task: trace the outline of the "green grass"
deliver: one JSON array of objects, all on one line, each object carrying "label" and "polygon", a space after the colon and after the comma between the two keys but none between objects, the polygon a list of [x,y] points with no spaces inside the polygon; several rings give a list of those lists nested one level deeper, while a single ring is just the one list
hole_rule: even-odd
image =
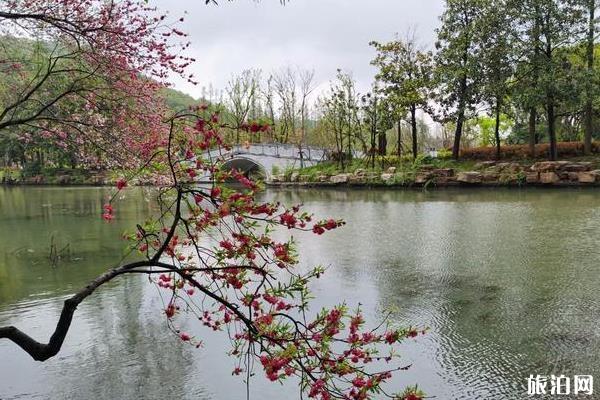
[{"label": "green grass", "polygon": [[[308,182],[318,182],[320,176],[332,176],[344,173],[355,173],[360,169],[371,175],[369,182],[375,184],[400,185],[408,186],[414,183],[417,176],[424,168],[442,169],[449,168],[454,170],[455,174],[460,172],[477,170],[476,165],[481,161],[469,160],[461,160],[457,161],[450,158],[433,158],[426,156],[420,156],[415,160],[408,156],[401,157],[395,156],[378,157],[373,168],[371,160],[353,160],[342,167],[339,162],[326,162],[313,166],[292,171],[288,170],[284,173],[284,178],[289,181],[290,176],[294,172],[301,176],[308,176]],[[526,179],[524,173],[507,173],[499,177],[501,181],[512,182],[522,182]],[[381,181],[380,175],[387,171],[391,166],[396,168],[394,176],[386,182]],[[600,161],[598,157],[586,157],[572,161]],[[519,163],[523,165],[534,164],[534,160],[523,160]]]},{"label": "green grass", "polygon": [[342,168],[341,164],[336,162],[325,162],[307,168],[299,169],[295,171],[301,175],[307,175],[312,178],[317,178],[318,176],[325,175],[331,176],[343,173],[355,173],[359,168],[367,172],[383,173],[391,167],[395,167],[398,174],[414,174],[420,170],[425,165],[437,168],[452,168],[457,171],[468,171],[473,170],[477,162],[469,160],[465,161],[457,161],[449,159],[434,159],[423,157],[419,158],[415,161],[405,158],[400,159],[396,156],[389,156],[391,157],[378,158],[375,163],[375,167],[372,169],[372,163],[364,160],[353,160]]}]

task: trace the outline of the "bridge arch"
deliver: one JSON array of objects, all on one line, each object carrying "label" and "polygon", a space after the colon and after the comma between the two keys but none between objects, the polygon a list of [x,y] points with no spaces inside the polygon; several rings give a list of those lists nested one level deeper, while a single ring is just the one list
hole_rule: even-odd
[{"label": "bridge arch", "polygon": [[[238,169],[246,174],[259,173],[265,181],[270,181],[273,174],[282,172],[289,168],[296,168],[312,166],[328,159],[328,150],[324,148],[305,146],[300,147],[292,144],[270,143],[257,143],[242,146],[240,145],[235,145],[225,151],[221,148],[213,150],[207,151],[205,155],[207,158],[214,159],[218,158],[223,161],[222,168],[227,169]],[[360,152],[355,152],[356,157]]]},{"label": "bridge arch", "polygon": [[265,181],[270,179],[270,175],[266,167],[261,163],[253,158],[237,155],[227,160],[222,164],[222,168],[227,170],[231,170],[235,169],[240,172],[244,174],[246,177],[259,175]]}]

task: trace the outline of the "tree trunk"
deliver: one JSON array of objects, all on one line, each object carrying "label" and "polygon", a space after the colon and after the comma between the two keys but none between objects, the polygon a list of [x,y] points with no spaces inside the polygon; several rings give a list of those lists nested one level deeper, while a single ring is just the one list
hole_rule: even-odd
[{"label": "tree trunk", "polygon": [[593,92],[592,78],[594,75],[593,66],[594,68],[595,26],[595,14],[596,0],[588,0],[589,14],[589,24],[587,36],[587,49],[586,53],[587,63],[587,69],[588,75],[586,78],[586,101],[584,109],[584,154],[589,155],[592,151],[593,121],[593,104],[592,100]]},{"label": "tree trunk", "polygon": [[[533,86],[537,88],[539,76],[539,59],[541,50],[540,39],[540,12],[538,4],[535,3],[534,12],[534,20],[533,41],[534,45],[533,72],[532,70],[533,78]],[[535,146],[537,142],[536,123],[537,125],[537,108],[535,103],[530,106],[529,121],[529,151],[532,158],[536,158],[536,151]]]},{"label": "tree trunk", "polygon": [[535,146],[537,141],[536,138],[536,129],[537,115],[537,111],[535,107],[531,107],[529,115],[529,122],[528,126],[529,136],[529,152],[531,157],[534,158],[536,157],[536,153]]},{"label": "tree trunk", "polygon": [[397,152],[399,159],[402,155],[402,127],[401,120],[400,118],[397,122],[397,139],[398,143]]},{"label": "tree trunk", "polygon": [[377,133],[372,120],[371,122],[371,130],[370,134],[371,144],[370,148],[368,152],[368,155],[371,161],[371,168],[375,169],[375,162],[376,156],[378,152],[378,147],[376,143]]},{"label": "tree trunk", "polygon": [[495,115],[495,131],[496,153],[496,159],[499,160],[500,158],[501,152],[500,137],[499,133],[500,127],[500,115],[501,101],[498,97],[496,100]]},{"label": "tree trunk", "polygon": [[550,141],[549,158],[552,161],[556,161],[558,157],[557,146],[557,141],[555,127],[555,108],[553,95],[549,93],[547,101],[547,109],[548,131],[549,139]]},{"label": "tree trunk", "polygon": [[413,105],[411,105],[411,117],[412,139],[412,144],[413,160],[416,160],[418,154],[417,137],[417,130],[416,111],[416,107],[413,103]]},{"label": "tree trunk", "polygon": [[301,168],[304,168],[304,161],[303,146],[305,141],[306,135],[306,130],[305,109],[305,99],[303,99],[301,106],[301,136],[299,142],[299,152]]},{"label": "tree trunk", "polygon": [[379,133],[379,141],[378,139],[379,145],[379,155],[384,156],[388,155],[387,154],[387,136],[385,132],[381,132],[383,133]]},{"label": "tree trunk", "polygon": [[460,151],[460,143],[462,134],[462,130],[464,119],[464,112],[460,112],[458,117],[457,119],[455,135],[453,147],[453,157],[456,161],[457,160],[459,159]]},{"label": "tree trunk", "polygon": [[[376,155],[381,155],[381,147],[382,143],[381,141],[381,137],[378,133],[377,126],[378,126],[377,103],[377,98],[375,95],[373,106],[373,114],[371,119],[372,133],[372,152],[373,152],[372,156],[373,160],[372,167],[374,170],[375,166],[375,161]],[[377,143],[377,148],[374,147]],[[382,162],[384,157],[381,157]]]},{"label": "tree trunk", "polygon": [[349,164],[351,163],[352,155],[352,123],[351,116],[349,116],[347,121],[348,125],[348,135],[347,150],[347,154],[349,162]]},{"label": "tree trunk", "polygon": [[553,161],[557,160],[558,155],[557,148],[556,127],[555,104],[555,99],[554,94],[556,89],[554,79],[555,77],[552,63],[554,62],[553,57],[553,52],[554,48],[551,40],[552,36],[547,30],[545,34],[546,40],[545,52],[547,67],[551,73],[549,77],[549,83],[546,94],[546,102],[548,130],[548,134],[550,143],[549,155],[549,159]]},{"label": "tree trunk", "polygon": [[464,74],[460,83],[460,88],[459,97],[460,95],[458,110],[455,135],[453,149],[453,159],[458,160],[460,153],[460,143],[462,134],[464,119],[465,117],[466,99],[465,100],[467,85],[467,78]]},{"label": "tree trunk", "polygon": [[344,168],[345,170],[344,149],[344,137],[343,126],[341,122],[340,124],[339,139],[339,144],[338,153],[337,158],[338,156],[338,165],[340,165],[343,171]]}]

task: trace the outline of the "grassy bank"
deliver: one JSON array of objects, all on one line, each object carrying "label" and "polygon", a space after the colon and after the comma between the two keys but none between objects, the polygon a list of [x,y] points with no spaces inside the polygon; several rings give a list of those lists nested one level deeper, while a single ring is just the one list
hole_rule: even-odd
[{"label": "grassy bank", "polygon": [[445,158],[418,157],[415,161],[406,158],[388,157],[377,159],[374,165],[363,160],[354,160],[344,165],[338,162],[328,162],[301,169],[290,169],[283,171],[273,171],[272,183],[311,183],[328,185],[335,184],[388,186],[422,186],[435,185],[442,186],[466,184],[501,185],[571,185],[579,185],[600,184],[600,157],[596,155],[587,157],[574,157],[556,162],[551,162],[529,159],[524,159],[517,161],[498,161],[456,160]]},{"label": "grassy bank", "polygon": [[317,182],[325,176],[329,177],[341,174],[351,174],[364,172],[373,176],[379,176],[388,172],[391,168],[395,169],[394,174],[394,180],[410,182],[415,180],[417,176],[423,168],[438,169],[452,169],[457,172],[473,170],[479,161],[466,160],[462,161],[457,161],[447,158],[433,158],[426,156],[422,156],[413,161],[412,158],[404,157],[390,156],[376,159],[374,166],[372,162],[356,159],[346,163],[342,166],[339,162],[328,161],[314,166],[300,169],[287,169],[283,171],[276,170],[272,171],[272,175],[281,177],[285,181],[291,181],[294,176],[308,182]]}]

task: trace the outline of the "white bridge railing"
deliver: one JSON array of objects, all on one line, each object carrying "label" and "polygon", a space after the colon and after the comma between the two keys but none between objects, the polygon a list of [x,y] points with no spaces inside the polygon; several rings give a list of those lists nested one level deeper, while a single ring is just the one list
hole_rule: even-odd
[{"label": "white bridge railing", "polygon": [[299,160],[302,159],[307,161],[318,162],[327,160],[328,150],[326,149],[309,146],[304,146],[300,147],[296,145],[275,143],[265,144],[235,145],[228,151],[221,150],[217,151],[211,151],[210,154],[213,157],[221,155],[227,158],[239,155],[249,155]]},{"label": "white bridge railing", "polygon": [[[241,145],[233,145],[230,151],[218,150],[209,151],[210,156],[223,156],[248,155],[263,156],[280,158],[295,159],[299,160],[301,158],[308,161],[318,162],[327,160],[332,150],[329,149],[311,146],[305,146],[299,147],[298,145],[277,143],[257,143],[259,144]],[[353,150],[353,156],[359,158],[363,156],[363,151]]]}]

